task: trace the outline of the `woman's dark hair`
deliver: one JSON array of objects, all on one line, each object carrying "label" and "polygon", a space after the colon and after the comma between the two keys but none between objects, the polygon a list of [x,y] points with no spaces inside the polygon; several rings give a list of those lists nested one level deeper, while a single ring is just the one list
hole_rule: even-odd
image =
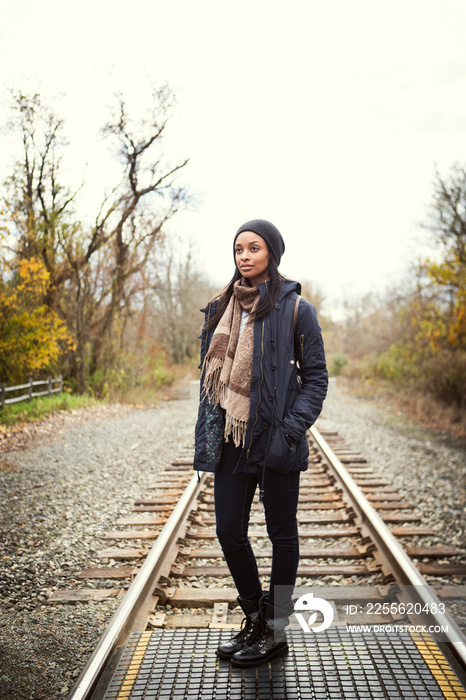
[{"label": "woman's dark hair", "polygon": [[[275,258],[271,255],[268,266],[269,283],[266,287],[268,292],[264,300],[259,304],[254,315],[254,320],[258,320],[270,312],[274,305],[280,290],[282,281],[288,279],[279,273],[277,264]],[[242,278],[242,274],[236,266],[235,272],[230,282],[220,296],[218,305],[214,316],[207,321],[205,328],[207,331],[213,328],[217,325],[227,306],[233,293],[233,288],[236,281]]]}]

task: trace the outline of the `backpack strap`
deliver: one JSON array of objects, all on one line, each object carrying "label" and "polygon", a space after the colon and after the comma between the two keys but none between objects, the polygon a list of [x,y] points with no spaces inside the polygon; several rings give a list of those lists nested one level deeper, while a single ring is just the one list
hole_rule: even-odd
[{"label": "backpack strap", "polygon": [[300,295],[297,295],[295,301],[293,313],[293,343],[295,360],[298,356],[296,352],[295,340],[297,321],[299,304],[301,297]]},{"label": "backpack strap", "polygon": [[298,294],[296,297],[294,306],[293,315],[293,338],[294,338],[296,331],[297,320],[299,303],[301,298],[302,297]]}]

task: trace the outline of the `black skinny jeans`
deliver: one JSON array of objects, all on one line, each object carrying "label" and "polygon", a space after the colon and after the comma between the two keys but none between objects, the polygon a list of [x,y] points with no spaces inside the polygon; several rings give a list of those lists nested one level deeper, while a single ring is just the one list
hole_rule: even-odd
[{"label": "black skinny jeans", "polygon": [[[233,473],[241,453],[241,448],[235,448],[231,443],[224,443],[220,465],[215,474],[214,486],[217,535],[234,582],[241,597],[257,602],[263,594],[256,561],[248,536],[248,525],[251,506],[256,488],[262,477],[262,474]],[[284,474],[266,471],[265,477],[263,501],[268,535],[272,543],[272,565],[269,592],[266,601],[284,610],[289,610],[290,603],[296,577],[299,559],[299,544],[297,522],[297,509],[299,490],[299,471]]]}]

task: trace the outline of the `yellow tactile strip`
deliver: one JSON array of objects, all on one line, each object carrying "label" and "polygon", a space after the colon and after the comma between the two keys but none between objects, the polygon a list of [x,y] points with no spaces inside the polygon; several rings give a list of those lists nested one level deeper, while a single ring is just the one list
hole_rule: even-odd
[{"label": "yellow tactile strip", "polygon": [[152,632],[145,632],[141,634],[133,652],[131,660],[124,676],[120,690],[117,696],[117,700],[128,700],[131,696],[134,684],[138,676],[139,670],[152,635]]},{"label": "yellow tactile strip", "polygon": [[289,654],[257,668],[239,669],[215,656],[217,646],[231,636],[231,630],[193,629],[163,630],[133,635],[124,650],[117,669],[105,695],[105,700],[161,700],[169,697],[192,698],[196,700],[255,700],[259,697],[311,700],[333,697],[343,697],[376,700],[389,697],[410,700],[466,700],[466,690],[431,637],[411,633],[407,630],[401,633],[368,631],[352,632],[337,626],[315,635],[306,634],[300,629],[288,629]]},{"label": "yellow tactile strip", "polygon": [[425,661],[447,700],[466,700],[466,691],[443,654],[436,643],[430,635],[415,632],[410,634],[419,651]]}]

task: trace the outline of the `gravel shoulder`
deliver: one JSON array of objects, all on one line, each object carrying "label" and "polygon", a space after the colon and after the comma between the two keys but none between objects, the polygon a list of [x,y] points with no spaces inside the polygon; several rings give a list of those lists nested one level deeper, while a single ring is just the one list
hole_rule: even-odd
[{"label": "gravel shoulder", "polygon": [[452,444],[445,435],[439,436],[419,426],[398,410],[378,402],[358,399],[335,387],[330,390],[319,421],[336,429],[352,448],[364,455],[374,471],[386,477],[389,482],[398,488],[401,494],[417,506],[423,517],[423,523],[432,527],[436,532],[441,533],[445,544],[466,547],[466,448],[459,443]]},{"label": "gravel shoulder", "polygon": [[[114,407],[55,417],[51,425],[31,429],[31,435],[0,441],[0,525],[2,544],[0,565],[0,697],[4,700],[52,700],[65,697],[104,630],[116,607],[116,602],[50,605],[45,602],[52,589],[70,587],[80,569],[92,563],[92,556],[105,545],[103,535],[113,527],[117,518],[129,513],[134,499],[146,495],[145,486],[155,481],[157,473],[184,449],[192,446],[196,411],[194,402],[183,399],[162,403],[159,408],[142,410]],[[321,423],[335,428],[352,447],[362,452],[377,472],[385,474],[419,508],[433,528],[443,534],[445,543],[465,546],[466,515],[465,498],[466,450],[447,445],[388,411],[365,401],[358,400],[336,389],[331,391],[324,407]]]},{"label": "gravel shoulder", "polygon": [[[32,444],[21,434],[13,438],[22,448],[2,453],[0,475],[0,536],[2,543],[0,567],[0,697],[4,700],[40,699],[52,700],[66,696],[117,607],[115,602],[55,605],[45,603],[49,595],[55,588],[75,587],[77,573],[92,562],[93,555],[106,544],[102,536],[113,528],[117,518],[130,513],[134,499],[146,495],[145,486],[154,482],[158,471],[170,463],[183,447],[192,447],[195,407],[189,399],[162,403],[159,409],[129,410],[123,407],[104,410],[81,411],[76,415],[64,414],[29,430],[33,435]],[[109,581],[108,586],[124,585]]]}]

